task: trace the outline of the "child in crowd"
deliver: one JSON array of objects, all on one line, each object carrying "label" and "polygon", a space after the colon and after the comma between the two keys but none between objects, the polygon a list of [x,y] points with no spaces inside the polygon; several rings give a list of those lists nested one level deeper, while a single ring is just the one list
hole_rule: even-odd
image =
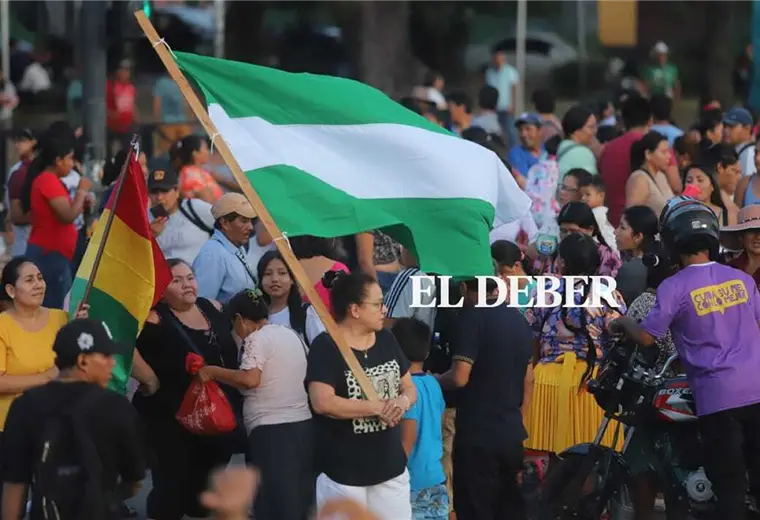
[{"label": "child in crowd", "polygon": [[427,325],[415,318],[400,318],[393,324],[392,331],[411,365],[410,371],[418,396],[417,401],[404,416],[401,425],[402,443],[408,458],[408,468],[410,475],[411,501],[414,520],[447,520],[449,512],[449,502],[441,460],[443,455],[442,426],[445,403],[440,385],[434,376],[424,373],[423,364],[429,355],[431,331]]},{"label": "child in crowd", "polygon": [[608,209],[605,205],[605,186],[600,176],[594,176],[584,180],[580,187],[582,200],[592,209],[599,229],[606,242],[615,253],[618,253],[615,238],[615,229],[609,222],[607,217]]}]

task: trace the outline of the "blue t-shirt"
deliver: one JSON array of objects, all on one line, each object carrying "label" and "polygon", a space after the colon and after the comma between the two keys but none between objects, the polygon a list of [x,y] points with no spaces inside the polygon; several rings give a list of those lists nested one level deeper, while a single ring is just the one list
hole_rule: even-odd
[{"label": "blue t-shirt", "polygon": [[432,375],[426,374],[413,374],[412,378],[417,392],[417,401],[404,416],[404,420],[413,420],[417,422],[417,439],[408,459],[408,468],[410,475],[411,491],[417,491],[439,485],[446,481],[441,461],[443,454],[442,427],[442,420],[445,408],[445,403],[440,385]]},{"label": "blue t-shirt", "polygon": [[524,176],[526,176],[531,167],[537,164],[541,160],[546,158],[546,154],[542,147],[539,157],[534,156],[531,152],[522,146],[519,145],[512,148],[509,152],[507,158],[510,166]]},{"label": "blue t-shirt", "polygon": [[187,123],[188,117],[185,111],[185,102],[181,92],[178,86],[172,79],[167,76],[163,76],[155,83],[153,94],[156,97],[160,98],[161,122],[167,124]]},{"label": "blue t-shirt", "polygon": [[660,125],[656,124],[651,126],[649,130],[658,132],[666,138],[670,147],[673,147],[674,143],[676,139],[685,133],[679,128],[675,126],[671,125]]}]

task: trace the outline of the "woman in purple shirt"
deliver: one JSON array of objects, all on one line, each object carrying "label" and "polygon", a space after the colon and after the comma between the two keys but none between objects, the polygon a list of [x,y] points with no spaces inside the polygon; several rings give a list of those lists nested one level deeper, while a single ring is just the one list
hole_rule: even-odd
[{"label": "woman in purple shirt", "polygon": [[[745,496],[748,485],[747,472],[760,471],[760,444],[756,433],[760,430],[760,380],[757,376],[760,365],[760,350],[756,347],[760,332],[760,294],[752,277],[741,271],[715,262],[719,248],[719,227],[717,217],[706,205],[687,197],[674,197],[666,206],[661,217],[661,235],[672,261],[681,268],[658,287],[656,304],[640,325],[627,316],[611,322],[610,329],[623,331],[643,346],[652,346],[670,331],[695,398],[704,451],[705,466],[718,501],[718,518],[745,520]],[[757,488],[751,490],[759,499],[760,493]]]}]

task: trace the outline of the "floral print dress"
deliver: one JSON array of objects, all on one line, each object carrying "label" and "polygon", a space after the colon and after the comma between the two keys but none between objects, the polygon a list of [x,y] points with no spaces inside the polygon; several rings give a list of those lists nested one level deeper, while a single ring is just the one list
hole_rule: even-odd
[{"label": "floral print dress", "polygon": [[[570,329],[582,329],[583,312],[585,313],[586,329],[596,349],[596,359],[600,361],[604,349],[609,339],[608,326],[611,321],[621,316],[626,310],[624,299],[619,292],[614,291],[613,295],[618,306],[614,307],[601,300],[602,305],[598,307],[573,307],[567,308],[563,319],[563,307],[531,307],[526,310],[525,316],[534,333],[534,337],[540,342],[540,356],[539,363],[548,363],[557,361],[559,357],[566,353],[574,353],[578,359],[585,360],[587,356],[588,344],[586,336],[582,334],[576,334]],[[562,295],[565,290],[565,280],[561,279],[557,291]],[[576,292],[575,299],[576,304],[582,304],[582,295]],[[537,290],[534,289],[532,296],[535,302]]]},{"label": "floral print dress", "polygon": [[560,206],[556,199],[560,176],[558,164],[554,155],[540,161],[530,168],[526,176],[526,182],[525,193],[532,199],[531,214],[540,233],[558,235],[556,220],[560,210]]}]

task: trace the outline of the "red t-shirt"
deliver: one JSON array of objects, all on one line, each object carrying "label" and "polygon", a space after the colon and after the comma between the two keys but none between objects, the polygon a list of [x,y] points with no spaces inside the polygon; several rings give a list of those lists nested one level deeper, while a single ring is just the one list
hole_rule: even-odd
[{"label": "red t-shirt", "polygon": [[13,172],[8,182],[8,200],[16,200],[20,199],[28,170],[28,168],[32,161],[28,159],[24,159],[18,169]]},{"label": "red t-shirt", "polygon": [[45,171],[36,178],[32,184],[31,191],[31,231],[28,243],[35,245],[47,251],[55,251],[60,253],[68,259],[72,259],[76,250],[77,240],[77,231],[74,223],[63,223],[57,217],[50,204],[50,200],[65,196],[70,201],[69,192],[61,180],[53,172]]},{"label": "red t-shirt", "polygon": [[605,186],[605,202],[609,209],[608,220],[612,226],[617,227],[624,210],[626,201],[625,187],[631,171],[630,159],[631,148],[634,143],[643,137],[643,133],[630,131],[607,143],[599,160],[599,173]]},{"label": "red t-shirt", "polygon": [[[135,118],[135,108],[136,90],[133,84],[119,82],[112,80],[107,80],[107,94],[106,101],[109,114],[107,124],[108,129],[113,131],[122,133],[128,131],[134,122]],[[109,115],[113,112],[116,115]]]}]

